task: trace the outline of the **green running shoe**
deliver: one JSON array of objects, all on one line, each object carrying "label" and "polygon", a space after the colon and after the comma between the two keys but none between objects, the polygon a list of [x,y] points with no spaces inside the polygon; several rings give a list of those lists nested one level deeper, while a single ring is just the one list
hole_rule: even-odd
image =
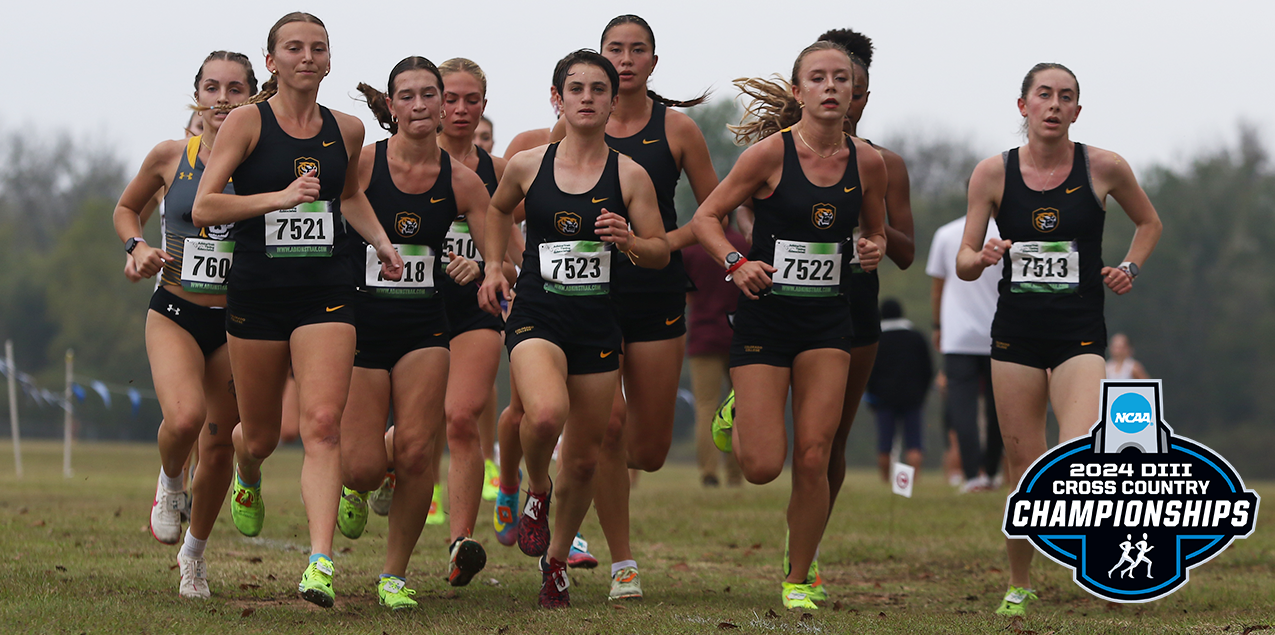
[{"label": "green running shoe", "polygon": [[728,453],[732,452],[732,435],[731,431],[735,414],[735,393],[733,389],[716,411],[711,427],[712,435],[714,443],[719,450]]},{"label": "green running shoe", "polygon": [[350,539],[358,539],[364,531],[368,516],[368,509],[367,494],[356,491],[343,486],[338,510],[337,525],[343,535]]},{"label": "green running shoe", "polygon": [[499,490],[499,468],[492,460],[486,460],[484,464],[484,479],[481,496],[483,501],[496,501]]},{"label": "green running shoe", "polygon": [[254,537],[260,534],[263,526],[265,510],[264,503],[261,496],[261,484],[260,480],[255,486],[243,486],[236,470],[233,480],[232,513],[232,520],[237,529],[245,536]]},{"label": "green running shoe", "polygon": [[[812,560],[806,579],[806,584],[810,586],[809,595],[811,600],[815,602],[824,602],[828,599],[828,595],[819,572],[819,567],[816,555],[816,559]],[[789,556],[788,534],[786,530],[785,547],[783,558],[783,570],[786,577],[789,574],[791,569]]]},{"label": "green running shoe", "polygon": [[782,585],[784,607],[790,610],[797,609],[814,610],[818,608],[810,596],[811,589],[809,584],[796,584],[785,581]]},{"label": "green running shoe", "polygon": [[388,607],[395,611],[415,608],[419,605],[412,597],[416,594],[415,590],[406,588],[405,581],[394,577],[382,577],[377,584],[380,605]]},{"label": "green running shoe", "polygon": [[610,600],[627,599],[643,599],[638,569],[631,567],[624,567],[612,575],[610,590],[608,596]]},{"label": "green running shoe", "polygon": [[396,477],[393,471],[389,471],[386,475],[379,489],[370,493],[368,497],[368,504],[372,511],[378,515],[383,517],[388,516],[391,508],[394,491],[396,484]]},{"label": "green running shoe", "polygon": [[1000,606],[995,612],[998,615],[1012,617],[1021,617],[1026,615],[1026,608],[1029,603],[1039,599],[1033,590],[1015,586],[1010,586]]},{"label": "green running shoe", "polygon": [[442,488],[440,484],[434,484],[433,494],[426,521],[426,525],[440,525],[444,523],[446,519],[442,509],[443,505],[442,492]]},{"label": "green running shoe", "polygon": [[324,608],[331,608],[334,604],[335,596],[332,586],[332,578],[334,574],[334,567],[332,561],[325,557],[321,557],[307,566],[299,585],[299,591],[303,599]]}]

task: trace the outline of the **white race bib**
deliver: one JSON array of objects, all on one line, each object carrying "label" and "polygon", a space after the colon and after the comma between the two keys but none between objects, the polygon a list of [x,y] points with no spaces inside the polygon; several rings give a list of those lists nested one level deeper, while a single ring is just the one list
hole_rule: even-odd
[{"label": "white race bib", "polygon": [[1075,242],[1054,242],[1029,241],[1013,243],[1010,249],[1011,291],[1015,293],[1074,293],[1078,290],[1080,279],[1079,255]]},{"label": "white race bib", "polygon": [[772,274],[773,292],[777,295],[796,297],[825,297],[839,295],[842,256],[839,243],[816,243],[782,240],[776,240],[774,262],[777,271]]},{"label": "white race bib", "polygon": [[227,292],[226,279],[233,260],[234,241],[222,241],[192,237],[184,239],[181,273],[181,286],[188,291],[198,293],[223,294]]},{"label": "white race bib", "polygon": [[476,262],[483,262],[482,256],[478,251],[466,221],[453,221],[447,233],[443,245],[444,256],[451,251],[457,255]]},{"label": "white race bib", "polygon": [[291,209],[270,212],[265,215],[265,252],[270,257],[330,257],[333,250],[333,239],[335,232],[334,219],[330,201],[317,201],[310,203],[303,203]]},{"label": "white race bib", "polygon": [[860,260],[858,249],[858,243],[860,236],[860,228],[856,227],[854,230],[849,248],[852,255],[848,263],[849,264],[851,273],[864,273]]},{"label": "white race bib", "polygon": [[606,243],[597,241],[559,241],[539,244],[540,273],[547,291],[563,295],[579,296],[608,294],[611,269],[611,252]]},{"label": "white race bib", "polygon": [[434,278],[435,253],[429,246],[409,244],[393,244],[403,261],[403,274],[401,279],[396,281],[383,278],[381,274],[381,263],[373,246],[368,245],[366,250],[365,271],[365,287],[374,295],[383,297],[406,298],[432,297],[435,291]]}]

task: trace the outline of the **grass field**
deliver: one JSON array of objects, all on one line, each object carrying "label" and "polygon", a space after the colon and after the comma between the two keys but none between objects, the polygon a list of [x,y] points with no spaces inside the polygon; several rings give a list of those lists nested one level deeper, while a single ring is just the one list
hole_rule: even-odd
[{"label": "grass field", "polygon": [[[392,615],[378,606],[373,583],[383,562],[385,519],[373,516],[361,540],[335,539],[337,607],[324,611],[297,599],[296,588],[308,547],[298,482],[301,452],[284,448],[265,465],[264,497],[269,510],[263,535],[255,540],[239,536],[224,509],[207,553],[213,599],[205,602],[183,601],[177,594],[176,548],[157,544],[145,528],[158,462],[154,446],[101,444],[76,446],[74,478],[62,478],[60,446],[47,443],[24,443],[25,480],[14,480],[9,444],[0,449],[0,633],[373,633],[694,633],[740,632],[845,633],[1249,633],[1275,623],[1275,537],[1263,527],[1193,573],[1185,588],[1169,598],[1143,605],[1115,605],[1091,597],[1070,580],[1070,572],[1038,556],[1033,574],[1041,599],[1028,620],[1010,621],[992,614],[1007,582],[999,523],[1004,494],[957,496],[932,473],[923,477],[912,500],[894,496],[870,472],[851,473],[821,551],[821,566],[833,600],[827,608],[805,615],[783,611],[779,591],[787,480],[762,487],[710,490],[698,487],[693,468],[677,464],[644,478],[633,494],[633,537],[646,599],[621,605],[606,600],[609,558],[594,515],[583,528],[602,564],[597,570],[572,573],[572,609],[550,613],[535,606],[540,580],[532,559],[497,543],[490,527],[491,503],[484,503],[476,536],[489,550],[488,568],[468,587],[454,591],[444,583],[446,529],[427,526],[410,567],[408,583],[419,591],[420,610]],[[1265,496],[1275,495],[1272,483],[1248,483]]]}]

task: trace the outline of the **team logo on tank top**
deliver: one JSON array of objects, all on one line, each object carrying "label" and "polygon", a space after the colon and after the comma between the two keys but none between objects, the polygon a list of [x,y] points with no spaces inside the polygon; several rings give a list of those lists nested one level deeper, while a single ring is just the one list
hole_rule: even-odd
[{"label": "team logo on tank top", "polygon": [[398,234],[403,237],[411,237],[417,234],[420,228],[421,221],[419,216],[413,213],[404,211],[397,214],[395,220],[395,228]]},{"label": "team logo on tank top", "polygon": [[1041,208],[1036,210],[1032,214],[1033,225],[1039,232],[1053,232],[1057,227],[1060,221],[1058,209],[1053,208]]},{"label": "team logo on tank top", "polygon": [[574,213],[566,211],[560,211],[555,214],[554,219],[555,228],[563,235],[572,236],[578,234],[581,228],[581,217]]},{"label": "team logo on tank top", "polygon": [[200,237],[216,240],[227,240],[233,227],[233,223],[229,224],[219,225],[201,228],[200,233]]},{"label": "team logo on tank top", "polygon": [[816,203],[812,209],[812,222],[814,226],[820,229],[828,229],[835,223],[836,217],[836,207],[830,204],[824,203]]},{"label": "team logo on tank top", "polygon": [[310,157],[299,157],[294,161],[296,175],[298,178],[304,175],[308,172],[313,172],[312,176],[318,179],[319,175],[320,164],[318,160]]}]

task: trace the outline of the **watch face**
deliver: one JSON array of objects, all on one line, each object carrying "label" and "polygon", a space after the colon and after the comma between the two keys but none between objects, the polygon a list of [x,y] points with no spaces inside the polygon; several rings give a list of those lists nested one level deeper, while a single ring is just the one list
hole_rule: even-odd
[{"label": "watch face", "polygon": [[727,255],[725,260],[728,265],[733,265],[739,261],[743,257],[737,252],[732,252]]}]

